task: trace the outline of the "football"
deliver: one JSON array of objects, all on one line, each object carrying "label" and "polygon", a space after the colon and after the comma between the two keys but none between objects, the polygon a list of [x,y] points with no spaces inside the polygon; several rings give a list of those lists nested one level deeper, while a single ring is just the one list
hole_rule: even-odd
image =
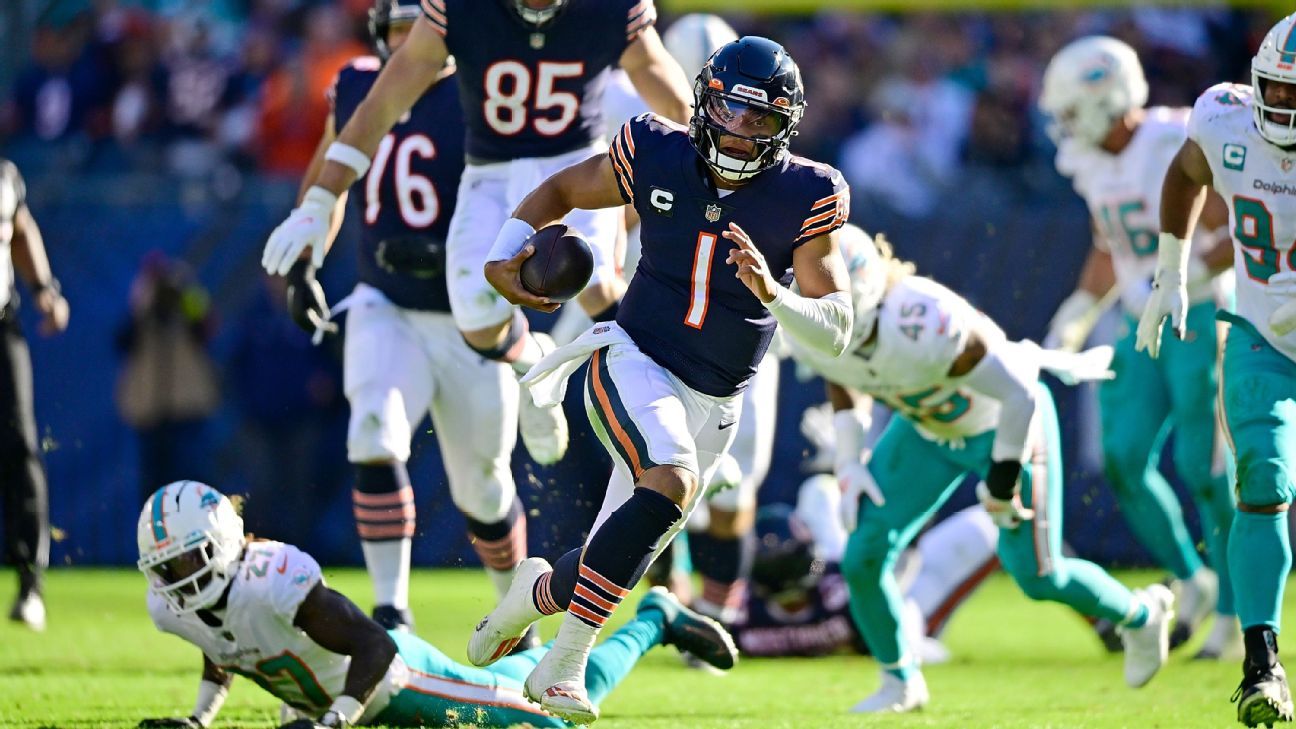
[{"label": "football", "polygon": [[531,293],[558,302],[569,300],[585,288],[593,272],[593,254],[589,244],[567,225],[559,223],[542,228],[527,240],[527,245],[534,246],[534,253],[521,264],[520,275],[522,286]]}]

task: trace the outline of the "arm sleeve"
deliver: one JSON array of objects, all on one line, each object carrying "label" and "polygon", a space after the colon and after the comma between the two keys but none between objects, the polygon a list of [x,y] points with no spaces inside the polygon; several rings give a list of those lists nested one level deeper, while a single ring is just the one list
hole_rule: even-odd
[{"label": "arm sleeve", "polygon": [[833,357],[841,356],[849,342],[852,327],[853,311],[849,292],[834,292],[819,298],[810,298],[801,296],[779,285],[775,298],[765,306],[789,336],[808,348]]},{"label": "arm sleeve", "polygon": [[975,390],[995,398],[1000,404],[1001,411],[992,448],[992,460],[1021,462],[1024,457],[1030,424],[1035,412],[1035,389],[1039,374],[1037,346],[1029,342],[1004,342],[992,347],[975,367],[962,379],[965,384]]}]

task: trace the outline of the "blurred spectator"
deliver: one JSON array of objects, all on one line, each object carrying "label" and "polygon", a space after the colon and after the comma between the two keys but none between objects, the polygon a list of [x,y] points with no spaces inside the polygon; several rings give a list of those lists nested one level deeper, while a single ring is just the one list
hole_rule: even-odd
[{"label": "blurred spectator", "polygon": [[118,334],[118,347],[125,357],[115,394],[121,418],[138,432],[140,451],[140,502],[162,485],[181,479],[207,479],[209,446],[206,423],[220,401],[215,368],[206,348],[213,328],[207,293],[196,281],[189,266],[155,251],[147,255],[130,289],[130,317]]},{"label": "blurred spectator", "polygon": [[347,18],[338,7],[318,6],[307,15],[305,44],[301,53],[290,60],[266,81],[261,111],[259,134],[260,157],[263,170],[275,174],[298,175],[305,170],[313,154],[329,112],[326,93],[339,69],[352,58],[366,53],[367,49],[352,38]]},{"label": "blurred spectator", "polygon": [[[321,478],[321,470],[331,465],[324,450],[326,431],[336,419],[328,416],[342,409],[341,380],[338,363],[326,347],[313,346],[309,337],[290,320],[287,310],[284,278],[265,276],[254,300],[235,323],[236,336],[228,371],[231,394],[242,415],[239,454],[252,486],[243,514],[248,530],[263,536],[295,543],[311,540],[312,528],[331,501],[320,485],[338,486],[340,480]],[[344,473],[344,452],[337,452],[335,472]],[[291,510],[277,508],[287,503],[295,505]]]},{"label": "blurred spectator", "polygon": [[79,133],[101,136],[107,131],[107,106],[113,86],[110,65],[103,62],[89,42],[92,29],[90,16],[81,13],[62,26],[43,26],[36,29],[31,65],[19,72],[13,92],[13,108],[10,115],[14,133],[27,135],[43,142],[62,140]]}]

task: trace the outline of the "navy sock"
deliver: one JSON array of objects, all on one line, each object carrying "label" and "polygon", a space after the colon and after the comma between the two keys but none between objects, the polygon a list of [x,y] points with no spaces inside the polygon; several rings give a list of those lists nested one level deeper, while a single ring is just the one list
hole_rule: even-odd
[{"label": "navy sock", "polygon": [[514,497],[511,508],[501,520],[491,523],[481,522],[465,514],[470,542],[485,567],[496,570],[511,570],[526,554],[526,519],[519,499]]},{"label": "navy sock", "polygon": [[576,585],[580,562],[582,546],[569,551],[553,563],[553,571],[541,577],[533,589],[533,600],[538,610],[544,614],[549,615],[564,611],[568,608]]},{"label": "navy sock", "polygon": [[681,508],[661,493],[640,487],[622,506],[612,513],[605,523],[591,536],[584,553],[568,611],[591,627],[601,628],[620,602],[644,574],[661,539],[682,516]]},{"label": "navy sock", "polygon": [[750,531],[735,539],[720,538],[705,533],[689,535],[690,552],[695,568],[703,577],[703,600],[726,614],[734,614],[741,609],[744,600],[754,558],[756,543],[754,532]]},{"label": "navy sock", "polygon": [[362,540],[375,541],[408,538],[413,537],[415,525],[415,508],[413,494],[405,464],[397,462],[392,464],[371,465],[367,464],[355,464],[356,480],[352,495],[358,534]]}]

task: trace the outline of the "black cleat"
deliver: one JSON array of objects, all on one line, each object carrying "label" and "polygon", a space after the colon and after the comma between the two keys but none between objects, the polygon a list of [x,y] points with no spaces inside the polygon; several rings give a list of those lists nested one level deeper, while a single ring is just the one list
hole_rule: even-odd
[{"label": "black cleat", "polygon": [[1266,726],[1273,727],[1277,722],[1293,722],[1293,702],[1283,666],[1278,661],[1271,666],[1257,669],[1244,663],[1244,677],[1230,700],[1238,704],[1237,713],[1238,721],[1246,727]]},{"label": "black cleat", "polygon": [[1123,652],[1124,648],[1123,642],[1117,630],[1116,624],[1109,620],[1100,618],[1094,621],[1092,626],[1097,636],[1103,645],[1106,651],[1110,653],[1119,653]]},{"label": "black cleat", "polygon": [[373,608],[372,619],[386,630],[397,630],[412,634],[414,626],[412,615],[408,609],[398,609],[391,605],[378,605]]},{"label": "black cleat", "polygon": [[663,644],[672,645],[713,667],[722,670],[729,670],[737,663],[738,652],[731,636],[717,621],[693,611],[680,603],[677,598],[663,587],[653,587],[638,605],[637,614],[652,610],[662,612],[665,629]]}]

